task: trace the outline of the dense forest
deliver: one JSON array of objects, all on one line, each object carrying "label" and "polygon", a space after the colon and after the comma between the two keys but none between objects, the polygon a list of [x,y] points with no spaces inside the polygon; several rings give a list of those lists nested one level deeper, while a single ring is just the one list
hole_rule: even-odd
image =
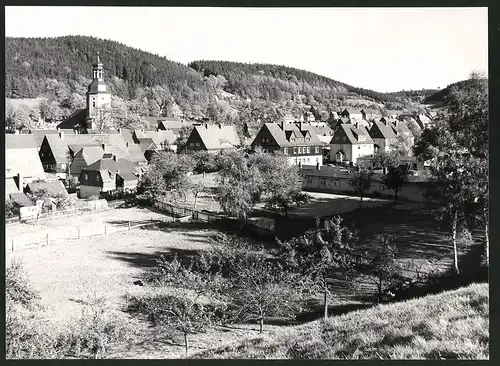
[{"label": "dense forest", "polygon": [[[129,47],[114,41],[82,36],[68,36],[55,38],[5,38],[5,87],[6,97],[10,99],[29,98],[40,98],[43,102],[34,110],[24,111],[21,119],[29,115],[32,120],[59,121],[77,109],[85,107],[85,95],[87,86],[90,82],[92,64],[96,61],[98,52],[104,67],[105,79],[113,96],[112,105],[121,114],[127,113],[135,120],[148,115],[155,116],[171,114],[173,108],[179,109],[190,117],[206,117],[227,122],[236,119],[274,118],[284,111],[300,113],[314,106],[316,111],[323,111],[321,118],[328,118],[328,111],[337,109],[342,105],[365,107],[373,103],[383,103],[387,109],[410,109],[433,92],[428,90],[392,93],[382,93],[355,87],[306,71],[283,66],[259,64],[249,64],[221,61],[194,61],[187,65],[171,61],[164,57]],[[7,105],[9,116],[15,112],[12,106]]]}]

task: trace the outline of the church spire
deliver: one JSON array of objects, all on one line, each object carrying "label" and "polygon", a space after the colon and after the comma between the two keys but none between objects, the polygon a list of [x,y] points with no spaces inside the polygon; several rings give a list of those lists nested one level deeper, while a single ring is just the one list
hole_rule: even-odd
[{"label": "church spire", "polygon": [[93,77],[94,81],[95,79],[102,80],[103,78],[103,65],[100,60],[100,55],[98,50],[97,55],[97,61],[93,66]]}]

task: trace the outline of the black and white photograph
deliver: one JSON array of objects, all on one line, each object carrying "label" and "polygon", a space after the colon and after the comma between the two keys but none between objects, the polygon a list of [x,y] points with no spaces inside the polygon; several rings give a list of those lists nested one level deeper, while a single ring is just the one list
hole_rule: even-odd
[{"label": "black and white photograph", "polygon": [[57,6],[5,6],[5,359],[174,359],[489,360],[489,136],[488,7],[291,7]]}]

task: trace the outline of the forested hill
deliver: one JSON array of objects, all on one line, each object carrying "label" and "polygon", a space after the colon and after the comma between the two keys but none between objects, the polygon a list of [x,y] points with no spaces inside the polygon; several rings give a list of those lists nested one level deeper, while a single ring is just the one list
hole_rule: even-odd
[{"label": "forested hill", "polygon": [[[73,110],[84,107],[86,89],[91,80],[92,66],[99,52],[104,68],[105,79],[113,96],[112,103],[122,110],[126,108],[137,116],[156,115],[168,115],[175,104],[189,116],[207,116],[214,119],[231,120],[240,114],[239,119],[262,117],[273,118],[281,111],[303,112],[313,106],[325,116],[326,111],[344,105],[365,107],[372,104],[379,108],[384,106],[388,109],[409,109],[429,94],[425,91],[420,91],[415,94],[381,93],[348,85],[313,73],[284,66],[253,64],[219,61],[195,61],[184,65],[154,54],[135,49],[114,41],[82,36],[67,36],[55,38],[6,38],[5,75],[5,90],[7,98],[38,98],[46,103],[39,110],[43,120],[57,121],[70,114]],[[29,110],[28,114],[36,119],[37,111]]]}]

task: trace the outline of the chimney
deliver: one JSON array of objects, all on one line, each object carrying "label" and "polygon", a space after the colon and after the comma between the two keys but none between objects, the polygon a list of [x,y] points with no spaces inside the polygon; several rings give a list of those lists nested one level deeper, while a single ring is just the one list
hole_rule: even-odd
[{"label": "chimney", "polygon": [[126,145],[127,149],[129,146],[129,142],[127,140]]},{"label": "chimney", "polygon": [[117,161],[117,156],[115,155],[113,155],[113,159],[116,163]]},{"label": "chimney", "polygon": [[278,123],[278,125],[280,128],[280,129],[284,131],[284,121],[282,121]]},{"label": "chimney", "polygon": [[118,128],[118,133],[121,134],[121,128]]},{"label": "chimney", "polygon": [[107,150],[106,147],[108,146],[104,143],[102,143],[102,148],[105,152]]},{"label": "chimney", "polygon": [[355,128],[358,129],[359,129],[359,122],[356,122],[355,124]]},{"label": "chimney", "polygon": [[57,131],[60,132],[60,128],[58,127],[57,126]]},{"label": "chimney", "polygon": [[221,128],[222,130],[222,124],[220,123],[218,125],[220,130]]},{"label": "chimney", "polygon": [[395,126],[398,127],[399,126],[399,122],[397,119],[395,122]]},{"label": "chimney", "polygon": [[23,192],[23,178],[21,174],[22,173],[18,173],[18,188],[20,192]]},{"label": "chimney", "polygon": [[64,132],[60,131],[59,134],[60,139],[64,139]]},{"label": "chimney", "polygon": [[320,166],[318,161],[316,164],[316,169],[319,170],[320,170]]},{"label": "chimney", "polygon": [[208,125],[209,124],[205,123],[205,127],[208,131]]}]

